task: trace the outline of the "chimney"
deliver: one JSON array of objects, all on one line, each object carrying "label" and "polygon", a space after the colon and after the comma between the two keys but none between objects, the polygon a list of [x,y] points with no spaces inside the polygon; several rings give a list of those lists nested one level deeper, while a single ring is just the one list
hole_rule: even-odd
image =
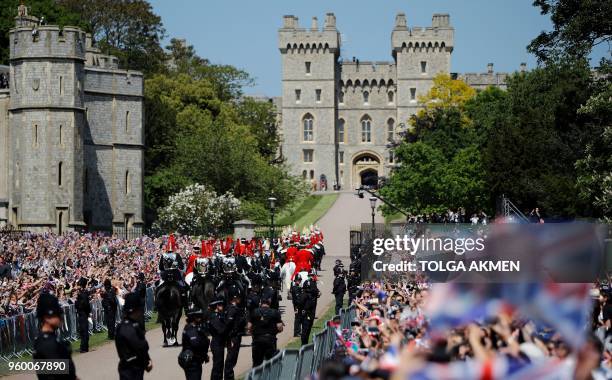
[{"label": "chimney", "polygon": [[317,17],[313,17],[312,19],[311,28],[312,31],[318,31],[318,22]]},{"label": "chimney", "polygon": [[449,14],[434,14],[432,18],[432,26],[435,27],[449,27],[450,25],[450,18]]},{"label": "chimney", "polygon": [[406,17],[405,13],[398,13],[396,16],[395,21],[395,25],[394,29],[397,30],[407,30],[407,24]]},{"label": "chimney", "polygon": [[493,73],[493,69],[494,65],[493,63],[488,63],[487,66],[487,71],[490,75],[491,74]]},{"label": "chimney", "polygon": [[324,29],[329,30],[335,30],[336,28],[336,18],[334,14],[335,13],[327,13],[326,16],[324,25]]},{"label": "chimney", "polygon": [[520,72],[526,72],[527,68],[527,64],[524,62],[523,61],[520,65]]}]

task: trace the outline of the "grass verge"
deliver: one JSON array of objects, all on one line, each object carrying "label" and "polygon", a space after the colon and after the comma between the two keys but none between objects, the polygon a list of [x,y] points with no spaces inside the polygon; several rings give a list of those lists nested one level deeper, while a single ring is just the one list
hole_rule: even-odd
[{"label": "grass verge", "polygon": [[298,231],[315,223],[325,214],[338,198],[339,194],[333,193],[334,194],[316,195],[308,195],[299,206],[286,215],[281,217],[278,222],[279,225],[296,225]]},{"label": "grass verge", "polygon": [[[103,331],[90,335],[89,340],[89,349],[92,350],[92,349],[109,343],[113,343],[115,341],[107,340],[107,331]],[[17,372],[9,372],[8,363],[4,361],[0,361],[0,377],[2,377],[17,374]],[[160,324],[155,322],[157,319],[157,313],[154,311],[150,319],[145,325],[147,331],[160,326]],[[80,343],[80,339],[75,341],[71,342],[73,357],[80,355],[79,351]],[[27,361],[32,359],[31,355],[27,354],[19,357],[12,358],[11,361]]]}]

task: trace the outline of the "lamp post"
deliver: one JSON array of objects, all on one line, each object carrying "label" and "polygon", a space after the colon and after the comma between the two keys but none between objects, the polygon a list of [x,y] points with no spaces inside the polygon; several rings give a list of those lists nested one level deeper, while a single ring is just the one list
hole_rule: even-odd
[{"label": "lamp post", "polygon": [[275,203],[277,199],[274,197],[270,197],[268,198],[270,209],[271,218],[270,231],[270,241],[272,241],[274,237],[274,217],[275,207]]},{"label": "lamp post", "polygon": [[376,208],[377,198],[372,196],[372,197],[369,198],[372,211],[372,215],[371,213],[372,219],[372,223],[371,221],[372,227],[372,239],[374,239],[375,229],[375,212]]}]

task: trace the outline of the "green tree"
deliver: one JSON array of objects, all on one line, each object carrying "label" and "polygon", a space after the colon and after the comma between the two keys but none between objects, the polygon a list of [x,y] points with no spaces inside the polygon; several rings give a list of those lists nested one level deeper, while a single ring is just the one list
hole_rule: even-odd
[{"label": "green tree", "polygon": [[537,56],[540,61],[557,60],[559,56],[568,55],[572,57],[583,58],[588,56],[594,46],[604,43],[610,43],[612,36],[612,3],[608,0],[535,0],[533,4],[540,8],[542,15],[550,14],[553,25],[553,31],[544,31],[533,40],[528,47],[529,51]]},{"label": "green tree", "polygon": [[145,0],[57,0],[58,4],[74,13],[79,14],[101,49],[105,53],[117,56],[122,67],[143,71],[147,74],[163,71],[166,60],[166,55],[160,44],[165,35],[165,30],[160,16],[155,14],[150,3]]}]

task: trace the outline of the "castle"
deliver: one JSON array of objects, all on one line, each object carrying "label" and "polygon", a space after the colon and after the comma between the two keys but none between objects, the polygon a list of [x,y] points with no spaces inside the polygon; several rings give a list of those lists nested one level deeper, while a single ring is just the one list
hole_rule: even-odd
[{"label": "castle", "polygon": [[92,38],[79,28],[41,25],[39,19],[28,14],[28,9],[20,4],[15,28],[10,30],[10,63],[8,69],[8,88],[0,88],[0,226],[8,225],[32,231],[53,231],[59,233],[71,230],[112,231],[116,233],[141,232],[143,223],[144,130],[143,119],[143,76],[140,72],[119,70],[117,57],[102,54],[92,44]]},{"label": "castle", "polygon": [[[451,55],[454,45],[454,31],[448,14],[434,14],[431,27],[408,27],[405,14],[397,14],[391,36],[392,62],[361,62],[354,58],[349,62],[340,60],[341,41],[334,13],[327,13],[322,30],[314,16],[310,29],[299,27],[298,18],[292,15],[284,16],[283,25],[279,30],[279,48],[282,59],[282,97],[277,101],[282,135],[282,154],[294,174],[318,184],[327,182],[330,189],[334,186],[351,189],[361,186],[376,186],[379,177],[388,175],[394,165],[393,148],[400,139],[400,134],[407,129],[406,122],[419,110],[418,97],[427,93],[437,73],[447,73],[462,80],[478,90],[491,86],[506,87],[506,73],[493,73],[493,65],[489,63],[487,72],[482,74],[473,73],[458,75],[451,72]],[[525,70],[525,64],[521,64],[521,70]]]}]

